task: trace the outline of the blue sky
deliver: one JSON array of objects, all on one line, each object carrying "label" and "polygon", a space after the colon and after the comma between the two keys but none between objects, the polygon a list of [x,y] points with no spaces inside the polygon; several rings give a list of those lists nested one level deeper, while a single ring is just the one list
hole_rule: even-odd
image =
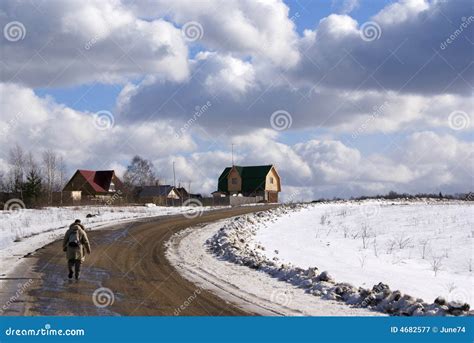
[{"label": "blue sky", "polygon": [[[5,15],[0,18],[4,33],[2,44],[1,103],[2,111],[0,144],[20,144],[25,151],[39,152],[50,148],[66,159],[69,172],[77,168],[113,168],[122,174],[133,155],[138,154],[155,162],[157,177],[169,180],[172,161],[176,164],[180,181],[201,184],[203,194],[215,189],[215,178],[231,160],[230,148],[233,143],[238,164],[275,164],[284,180],[286,194],[296,194],[303,199],[337,195],[347,196],[388,192],[392,190],[415,192],[461,192],[472,187],[472,91],[473,83],[472,52],[474,19],[470,2],[465,0],[448,2],[421,0],[382,1],[346,0],[313,1],[309,0],[256,2],[252,1],[173,1],[139,2],[93,1],[85,5],[78,1],[52,1],[34,4],[7,0],[0,5]],[[0,168],[8,178],[9,158],[7,149],[0,156]]]}]

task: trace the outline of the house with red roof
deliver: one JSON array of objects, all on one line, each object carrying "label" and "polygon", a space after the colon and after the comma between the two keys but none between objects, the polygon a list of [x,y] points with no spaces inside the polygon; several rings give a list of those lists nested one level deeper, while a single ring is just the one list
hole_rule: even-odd
[{"label": "house with red roof", "polygon": [[63,190],[65,192],[72,192],[77,199],[85,196],[92,197],[108,197],[116,194],[120,194],[124,192],[124,186],[120,179],[115,174],[114,170],[102,170],[98,171],[90,170],[77,170],[69,181],[65,186]]}]

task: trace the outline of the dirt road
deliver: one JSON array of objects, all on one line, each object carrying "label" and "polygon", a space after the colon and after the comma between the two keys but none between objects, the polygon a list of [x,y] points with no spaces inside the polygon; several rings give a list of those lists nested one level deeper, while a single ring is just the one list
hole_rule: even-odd
[{"label": "dirt road", "polygon": [[[113,229],[106,229],[87,233],[92,245],[92,253],[84,263],[80,282],[72,281],[66,278],[65,256],[61,249],[61,241],[56,241],[38,250],[32,260],[36,276],[28,287],[22,308],[25,315],[174,315],[251,315],[204,290],[198,289],[195,285],[181,277],[169,263],[165,256],[165,243],[171,235],[185,228],[238,215],[267,209],[267,206],[252,206],[205,212],[197,218],[189,219],[181,215],[142,220],[129,224],[116,225]],[[108,293],[102,287],[110,289],[112,293]]]}]

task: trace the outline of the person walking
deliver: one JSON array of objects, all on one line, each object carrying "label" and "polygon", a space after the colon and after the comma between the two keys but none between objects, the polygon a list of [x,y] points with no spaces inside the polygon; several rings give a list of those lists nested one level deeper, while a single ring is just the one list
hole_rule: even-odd
[{"label": "person walking", "polygon": [[74,274],[77,281],[80,276],[80,272],[81,266],[85,259],[85,251],[89,254],[91,253],[90,244],[84,227],[79,219],[76,219],[70,226],[65,235],[63,241],[63,250],[66,254],[67,261],[69,274],[67,275],[70,280]]}]

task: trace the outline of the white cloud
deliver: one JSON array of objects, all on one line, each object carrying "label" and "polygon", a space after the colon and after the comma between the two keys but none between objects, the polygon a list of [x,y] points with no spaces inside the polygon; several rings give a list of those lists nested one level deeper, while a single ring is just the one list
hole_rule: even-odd
[{"label": "white cloud", "polygon": [[[388,25],[399,24],[417,17],[417,15],[424,11],[428,10],[430,6],[429,2],[422,0],[403,0],[389,5],[380,11],[374,18],[378,22],[385,25],[386,24]],[[434,3],[432,6],[435,7]]]},{"label": "white cloud", "polygon": [[124,83],[128,78],[149,74],[159,74],[173,80],[182,80],[188,76],[187,56],[188,51],[180,30],[162,19],[147,21],[141,19],[119,1],[112,0],[83,2],[77,1],[16,2],[8,0],[0,4],[0,24],[2,28],[9,22],[13,20],[21,22],[27,31],[24,39],[16,42],[9,42],[2,36],[2,66],[1,81],[6,82],[14,82],[37,87],[43,87],[63,85],[74,85],[96,81],[106,83]]},{"label": "white cloud", "polygon": [[[26,38],[18,42],[2,41],[2,48],[0,144],[8,146],[18,142],[26,149],[36,151],[52,147],[66,157],[71,167],[93,168],[110,167],[120,170],[135,153],[154,161],[161,177],[171,183],[173,160],[181,182],[192,182],[193,190],[209,193],[215,189],[218,174],[231,162],[230,143],[236,144],[235,161],[239,164],[275,164],[282,177],[287,198],[383,193],[393,189],[399,191],[467,191],[472,184],[473,143],[465,140],[464,134],[473,128],[472,124],[459,132],[449,127],[448,116],[454,111],[465,112],[468,118],[474,118],[471,95],[473,74],[470,37],[473,26],[469,26],[454,43],[440,50],[439,45],[457,28],[462,17],[470,14],[470,1],[437,2],[403,1],[388,6],[372,18],[381,27],[380,38],[369,42],[361,38],[361,24],[347,14],[357,6],[357,1],[345,1],[339,14],[331,14],[299,38],[283,1],[177,1],[136,2],[110,1],[18,3],[14,6],[5,0],[0,6],[0,25],[19,19],[26,27]],[[116,103],[114,128],[103,131],[94,128],[93,113],[77,110],[55,102],[53,98],[36,96],[30,87],[77,85],[92,82],[125,83]],[[383,155],[356,148],[361,136],[381,133],[397,136],[398,150],[389,150]],[[293,125],[285,132],[271,131],[270,116],[276,110],[289,111]],[[329,139],[317,138],[291,145],[282,143],[302,130],[316,129],[328,131]],[[203,26],[202,40],[185,43],[180,27],[191,20]],[[196,119],[195,110],[208,103],[213,104]],[[192,46],[193,59],[188,59],[188,45]],[[385,143],[379,138],[374,138],[374,145]],[[7,160],[3,149],[0,162]],[[351,136],[349,142],[340,136]]]},{"label": "white cloud", "polygon": [[[37,153],[46,149],[52,149],[61,154],[72,168],[86,168],[92,166],[103,168],[120,160],[128,159],[135,154],[142,154],[152,158],[168,153],[188,151],[195,149],[195,144],[189,135],[184,134],[179,139],[175,135],[175,129],[166,122],[160,122],[129,124],[115,120],[115,125],[109,130],[99,130],[94,120],[93,113],[77,111],[55,102],[49,98],[43,98],[36,96],[32,90],[13,84],[0,83],[0,105],[3,114],[0,123],[0,144],[4,147],[8,147],[18,143],[25,149]],[[8,149],[3,149],[0,158],[7,160]]]},{"label": "white cloud", "polygon": [[251,56],[255,58],[263,58],[275,64],[286,68],[294,66],[299,61],[299,53],[297,49],[297,37],[294,24],[288,17],[289,7],[281,0],[257,1],[248,0],[240,1],[215,0],[211,1],[197,1],[187,0],[183,1],[163,0],[144,4],[140,2],[132,4],[136,12],[142,15],[167,15],[180,26],[191,21],[199,22],[203,29],[203,35],[200,41],[210,49],[215,49],[223,53],[233,53],[242,56]]}]

